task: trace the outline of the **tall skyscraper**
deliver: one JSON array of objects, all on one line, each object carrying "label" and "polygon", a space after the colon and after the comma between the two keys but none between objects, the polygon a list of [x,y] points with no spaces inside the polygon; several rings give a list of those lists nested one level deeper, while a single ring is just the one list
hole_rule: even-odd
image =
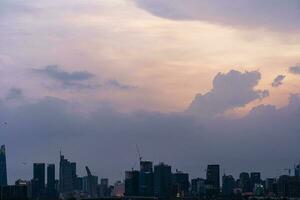
[{"label": "tall skyscraper", "polygon": [[261,176],[260,172],[252,172],[250,175],[250,189],[252,193],[255,185],[256,184],[261,184]]},{"label": "tall skyscraper", "polygon": [[179,197],[184,197],[188,196],[189,190],[189,175],[188,173],[184,173],[176,170],[176,174],[175,172],[172,176],[172,196]]},{"label": "tall skyscraper", "polygon": [[245,172],[241,172],[239,177],[240,179],[240,185],[239,185],[242,190],[242,192],[246,193],[247,192],[252,192],[252,190],[250,188],[250,178],[249,173]]},{"label": "tall skyscraper", "polygon": [[154,195],[153,180],[153,167],[152,162],[148,161],[141,161],[140,164],[139,184],[139,195],[141,196],[145,196],[147,197],[152,196]]},{"label": "tall skyscraper", "polygon": [[43,163],[34,163],[33,166],[33,178],[34,182],[32,190],[33,194],[33,197],[40,197],[44,195],[45,189],[45,164]]},{"label": "tall skyscraper", "polygon": [[204,190],[206,190],[205,185],[205,179],[200,178],[196,178],[191,180],[191,195],[194,197],[200,197],[204,196],[206,191]]},{"label": "tall skyscraper", "polygon": [[56,196],[55,181],[55,164],[48,164],[47,167],[47,188],[46,186],[47,196],[50,197],[54,197]]},{"label": "tall skyscraper", "polygon": [[[106,178],[101,178],[100,183],[100,185],[98,187],[98,196],[101,197],[106,197],[110,195],[109,192],[109,180]],[[137,186],[137,191],[138,189],[138,184]],[[139,178],[138,176],[137,179]]]},{"label": "tall skyscraper", "polygon": [[60,157],[59,177],[59,188],[61,193],[69,193],[73,191],[76,187],[76,181],[77,177],[76,172],[76,163],[68,161],[67,158],[66,160],[62,154]]},{"label": "tall skyscraper", "polygon": [[171,198],[172,184],[172,177],[171,166],[167,165],[163,163],[159,163],[161,164],[154,166],[154,195],[163,199],[169,199]]},{"label": "tall skyscraper", "polygon": [[0,149],[0,186],[6,186],[7,184],[7,173],[6,160],[6,156],[5,145],[2,145]]},{"label": "tall skyscraper", "polygon": [[220,166],[218,165],[209,165],[207,166],[206,177],[207,185],[209,185],[209,195],[215,195],[219,194],[220,190]]},{"label": "tall skyscraper", "polygon": [[234,180],[233,176],[229,175],[228,176],[224,174],[222,178],[222,194],[226,196],[230,196],[233,195],[235,186],[235,178]]},{"label": "tall skyscraper", "polygon": [[126,171],[125,174],[125,195],[128,196],[138,196],[139,194],[139,171],[135,170],[131,170],[133,171]]}]

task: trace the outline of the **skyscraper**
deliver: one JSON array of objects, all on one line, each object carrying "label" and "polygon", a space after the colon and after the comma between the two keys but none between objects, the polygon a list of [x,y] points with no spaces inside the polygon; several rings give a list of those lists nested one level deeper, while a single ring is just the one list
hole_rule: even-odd
[{"label": "skyscraper", "polygon": [[73,191],[76,187],[76,177],[77,179],[76,170],[76,163],[68,161],[69,160],[65,159],[63,155],[61,155],[60,158],[59,178],[59,188],[61,193],[69,193]]},{"label": "skyscraper", "polygon": [[164,164],[165,163],[161,163],[158,165],[154,166],[154,195],[161,198],[165,199],[169,199],[171,197],[172,183],[172,177],[171,166]]},{"label": "skyscraper", "polygon": [[220,166],[218,165],[208,165],[207,168],[206,177],[207,185],[209,185],[208,190],[209,195],[215,195],[219,194],[220,190]]},{"label": "skyscraper", "polygon": [[5,145],[2,145],[0,149],[0,186],[6,186],[7,184],[7,173],[6,160],[6,156]]},{"label": "skyscraper", "polygon": [[222,194],[228,196],[233,195],[235,186],[235,178],[234,180],[233,176],[229,175],[228,176],[224,174],[222,178]]},{"label": "skyscraper", "polygon": [[299,163],[296,167],[295,165],[295,168],[294,171],[295,169],[294,173],[296,177],[300,177],[300,165]]},{"label": "skyscraper", "polygon": [[148,161],[141,161],[140,164],[139,185],[139,195],[150,197],[148,196],[153,196],[154,192],[153,183],[153,167],[152,162]]},{"label": "skyscraper", "polygon": [[56,196],[55,183],[55,165],[53,164],[48,164],[47,167],[47,188],[46,186],[47,196],[50,197],[54,197]]},{"label": "skyscraper", "polygon": [[252,172],[250,175],[250,189],[252,193],[255,185],[256,184],[261,184],[261,176],[260,172]]},{"label": "skyscraper", "polygon": [[139,194],[139,171],[135,170],[131,170],[133,171],[126,171],[125,174],[125,195],[128,196],[138,196]]},{"label": "skyscraper", "polygon": [[45,189],[45,164],[43,163],[34,163],[33,166],[33,176],[34,184],[32,190],[33,193],[33,197],[40,197],[44,195]]},{"label": "skyscraper", "polygon": [[189,190],[189,175],[188,173],[184,173],[180,171],[176,170],[176,174],[175,172],[172,176],[172,196],[180,197],[184,197],[188,196]]},{"label": "skyscraper", "polygon": [[252,192],[252,190],[250,188],[250,178],[249,173],[245,172],[241,172],[239,177],[240,179],[240,187],[244,193],[247,192]]}]

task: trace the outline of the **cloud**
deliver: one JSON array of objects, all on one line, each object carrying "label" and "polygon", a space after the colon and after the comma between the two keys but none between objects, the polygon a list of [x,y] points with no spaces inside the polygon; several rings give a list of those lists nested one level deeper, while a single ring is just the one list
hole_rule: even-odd
[{"label": "cloud", "polygon": [[289,68],[289,72],[293,74],[300,74],[300,66],[293,66]]},{"label": "cloud", "polygon": [[106,82],[107,87],[108,86],[111,86],[116,88],[118,89],[125,90],[129,90],[136,89],[136,87],[131,85],[125,84],[118,81],[118,80],[113,79]]},{"label": "cloud", "polygon": [[273,86],[271,87],[278,87],[283,84],[282,82],[285,78],[287,76],[283,75],[278,75],[273,81],[271,85]]},{"label": "cloud", "polygon": [[[60,88],[67,89],[71,88],[78,89],[94,89],[100,87],[100,85],[98,84],[92,84],[88,81],[91,81],[94,76],[94,75],[86,71],[82,71],[68,72],[64,70],[60,67],[55,65],[50,65],[40,69],[33,69],[34,72],[41,75],[46,76],[46,77],[58,82]],[[50,88],[52,87],[51,85]]]},{"label": "cloud", "polygon": [[186,1],[178,0],[134,0],[138,6],[157,16],[175,20],[196,20],[207,21],[212,23],[223,24],[231,26],[246,27],[262,27],[281,31],[300,30],[300,25],[297,20],[300,18],[300,4],[299,0],[291,0],[287,1],[277,0],[230,0],[232,1],[224,0],[184,0]]},{"label": "cloud", "polygon": [[19,99],[23,97],[23,93],[22,89],[18,88],[11,88],[8,92],[7,97],[6,95],[6,100],[12,100]]},{"label": "cloud", "polygon": [[[240,171],[260,170],[264,177],[272,177],[277,175],[277,169],[284,168],[298,159],[300,132],[299,118],[300,114],[300,99],[298,95],[291,95],[289,105],[279,109],[271,105],[261,105],[253,109],[245,118],[237,119],[215,118],[203,121],[185,113],[152,113],[148,112],[128,113],[121,113],[105,106],[87,114],[74,111],[72,103],[58,99],[49,97],[33,103],[28,103],[11,108],[0,102],[0,120],[8,121],[8,126],[1,131],[1,138],[7,145],[10,182],[14,182],[17,178],[23,177],[28,179],[32,178],[32,165],[27,166],[20,166],[21,162],[57,162],[60,148],[69,159],[77,162],[78,175],[85,175],[84,166],[88,165],[97,175],[108,177],[113,181],[123,178],[124,171],[130,169],[136,161],[135,144],[139,145],[144,158],[157,162],[164,161],[176,168],[189,172],[191,177],[204,176],[199,170],[205,168],[207,163],[218,163],[230,173],[237,176]],[[97,157],[105,159],[104,163],[90,156],[92,152],[97,152]]]},{"label": "cloud", "polygon": [[261,77],[260,73],[258,71],[244,72],[244,73],[232,70],[226,74],[219,73],[215,77],[213,81],[213,87],[210,91],[203,95],[199,93],[192,102],[186,112],[199,116],[206,117],[212,117],[225,111],[233,108],[238,107],[244,106],[252,101],[264,98],[270,95],[267,90],[258,90],[254,89],[257,85]]}]

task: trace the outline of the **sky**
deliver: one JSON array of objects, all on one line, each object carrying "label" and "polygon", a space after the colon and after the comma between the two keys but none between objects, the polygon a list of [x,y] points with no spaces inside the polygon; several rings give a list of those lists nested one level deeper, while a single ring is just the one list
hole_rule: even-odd
[{"label": "sky", "polygon": [[204,177],[206,164],[220,164],[222,172],[236,176],[243,171],[261,171],[264,177],[273,177],[286,173],[283,169],[291,167],[299,161],[300,118],[300,24],[300,0],[262,0],[65,0],[1,0],[0,5],[0,97],[0,143],[6,143],[9,181],[13,183],[18,178],[28,179],[32,178],[32,162],[58,163],[60,149],[71,160],[78,163],[78,175],[85,175],[84,168],[87,164],[95,175],[111,178],[111,183],[124,177],[124,171],[137,166],[136,144],[140,148],[143,158],[157,163],[163,161],[173,166],[173,170],[177,169],[190,173],[190,177]]}]

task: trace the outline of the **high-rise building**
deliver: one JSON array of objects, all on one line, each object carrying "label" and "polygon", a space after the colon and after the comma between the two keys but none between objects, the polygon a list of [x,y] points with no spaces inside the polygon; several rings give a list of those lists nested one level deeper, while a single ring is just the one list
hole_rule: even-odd
[{"label": "high-rise building", "polygon": [[83,178],[83,191],[88,194],[88,197],[92,198],[96,198],[97,196],[98,177],[98,176],[89,175],[84,177]]},{"label": "high-rise building", "polygon": [[139,194],[139,171],[135,170],[131,170],[133,171],[126,171],[125,174],[125,196],[138,196]]},{"label": "high-rise building", "polygon": [[[110,196],[109,191],[109,180],[106,178],[101,178],[100,183],[100,185],[98,187],[98,196],[101,197],[105,197]],[[138,189],[138,184],[137,186],[137,191]],[[138,176],[137,179],[139,178]]]},{"label": "high-rise building", "polygon": [[261,184],[261,176],[260,172],[251,172],[250,177],[250,189],[252,193],[253,191],[256,183],[257,184]]},{"label": "high-rise building", "polygon": [[55,181],[55,164],[48,164],[47,167],[47,185],[46,190],[48,198],[49,197],[54,197],[56,196]]},{"label": "high-rise building", "polygon": [[154,195],[154,185],[153,181],[154,177],[153,174],[153,167],[152,162],[148,161],[141,161],[140,164],[139,184],[139,195],[142,196],[149,197]]},{"label": "high-rise building", "polygon": [[245,172],[241,172],[239,177],[240,179],[239,185],[242,190],[243,193],[250,192],[252,192],[250,188],[250,178],[249,173]]},{"label": "high-rise building", "polygon": [[44,195],[45,191],[45,163],[34,163],[33,166],[33,177],[34,183],[32,187],[32,196],[35,197],[42,197]]},{"label": "high-rise building", "polygon": [[60,158],[59,177],[59,188],[61,193],[69,193],[74,191],[76,187],[76,182],[77,178],[76,171],[76,164],[75,162],[71,162],[66,159],[65,159],[63,155],[61,155]]},{"label": "high-rise building", "polygon": [[208,195],[215,195],[219,194],[220,190],[220,166],[218,165],[209,165],[207,166],[206,177],[206,183],[208,187],[208,192],[207,190]]},{"label": "high-rise building", "polygon": [[222,180],[222,194],[228,196],[229,196],[233,195],[235,187],[235,178],[234,180],[233,176],[229,175],[223,175]]},{"label": "high-rise building", "polygon": [[195,178],[197,179],[192,179],[191,182],[191,195],[194,197],[201,197],[205,195],[205,179],[199,178]]},{"label": "high-rise building", "polygon": [[176,170],[176,174],[175,172],[172,176],[172,196],[179,197],[184,197],[188,196],[189,192],[189,175],[188,173],[184,173],[180,171]]},{"label": "high-rise building", "polygon": [[5,145],[2,145],[0,149],[0,186],[6,186],[7,184],[7,173],[6,160],[6,156]]},{"label": "high-rise building", "polygon": [[154,166],[154,195],[157,197],[164,199],[169,199],[171,198],[172,186],[172,175],[171,166],[167,165],[163,163],[159,163],[161,164]]}]

